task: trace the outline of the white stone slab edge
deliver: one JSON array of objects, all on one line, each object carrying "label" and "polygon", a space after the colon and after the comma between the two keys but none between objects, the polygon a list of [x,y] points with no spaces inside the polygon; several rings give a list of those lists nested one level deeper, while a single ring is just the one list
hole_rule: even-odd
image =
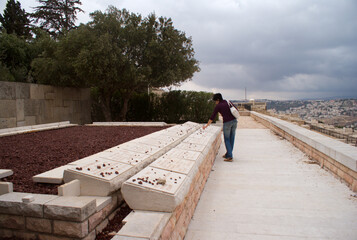
[{"label": "white stone slab edge", "polygon": [[[133,210],[123,221],[125,224],[121,230],[112,238],[112,240],[129,239],[145,239],[156,240],[160,239],[161,234],[164,228],[167,224],[172,214],[173,213],[159,212],[149,211]],[[150,223],[150,227],[148,229],[148,223]]]},{"label": "white stone slab edge", "polygon": [[76,126],[79,124],[72,124],[68,121],[65,121],[61,122],[51,123],[45,124],[41,124],[28,126],[18,127],[12,128],[0,129],[0,137],[4,136],[8,136],[13,135],[25,133],[37,131],[42,131],[46,130],[62,128],[74,126]]},{"label": "white stone slab edge", "polygon": [[85,124],[88,126],[167,126],[168,124],[164,122],[94,122],[91,124]]},{"label": "white stone slab edge", "polygon": [[58,195],[61,196],[80,196],[80,181],[76,179],[72,181],[62,185],[58,187]]},{"label": "white stone slab edge", "polygon": [[276,118],[252,111],[251,114],[256,116],[267,121],[293,136],[298,139],[314,148],[335,160],[345,166],[354,171],[357,171],[357,148],[348,144],[344,143],[332,138],[323,135],[312,131],[308,129],[298,126],[287,121]]},{"label": "white stone slab edge", "polygon": [[13,175],[13,171],[9,169],[0,169],[0,179],[3,178]]},{"label": "white stone slab edge", "polygon": [[13,183],[9,182],[0,182],[0,195],[3,195],[4,194],[13,192]]}]

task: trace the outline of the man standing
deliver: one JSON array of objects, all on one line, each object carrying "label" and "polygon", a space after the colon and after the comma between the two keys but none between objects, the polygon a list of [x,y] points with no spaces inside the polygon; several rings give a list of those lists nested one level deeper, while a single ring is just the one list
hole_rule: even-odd
[{"label": "man standing", "polygon": [[223,99],[221,93],[217,93],[213,95],[213,100],[215,101],[216,105],[212,114],[208,122],[203,128],[204,129],[208,127],[212,122],[215,118],[218,112],[222,115],[223,119],[223,132],[225,145],[226,149],[226,153],[223,157],[225,158],[224,161],[231,162],[233,161],[233,151],[235,136],[235,134],[237,126],[237,119],[232,115],[228,101],[224,100]]}]

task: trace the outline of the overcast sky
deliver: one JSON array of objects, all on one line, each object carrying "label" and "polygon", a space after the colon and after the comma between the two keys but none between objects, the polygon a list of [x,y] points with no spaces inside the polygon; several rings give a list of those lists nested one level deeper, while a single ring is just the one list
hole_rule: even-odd
[{"label": "overcast sky", "polygon": [[[79,22],[86,23],[90,20],[89,13],[98,10],[105,11],[110,4],[120,9],[125,8],[132,12],[146,16],[150,13],[155,12],[157,16],[163,16],[172,18],[175,28],[185,32],[187,37],[192,37],[195,51],[195,57],[200,63],[201,72],[195,74],[192,81],[185,83],[178,89],[215,92],[221,92],[224,98],[231,99],[245,99],[245,87],[247,91],[247,99],[293,99],[331,97],[357,97],[357,0],[351,0],[115,0],[82,0],[82,9],[86,12],[78,14]],[[39,4],[34,0],[20,0],[21,6],[28,12],[33,12],[32,8]],[[0,9],[2,13],[7,1],[1,0]]]}]

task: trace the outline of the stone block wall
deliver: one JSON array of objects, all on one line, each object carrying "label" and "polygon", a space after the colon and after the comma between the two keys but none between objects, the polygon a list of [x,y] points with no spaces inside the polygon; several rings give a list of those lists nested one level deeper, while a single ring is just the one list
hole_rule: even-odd
[{"label": "stone block wall", "polygon": [[91,112],[90,89],[85,89],[61,87],[57,87],[45,85],[27,83],[11,82],[0,82],[0,128],[9,128],[33,125],[65,121],[69,121],[76,124],[85,124],[91,122]]},{"label": "stone block wall", "polygon": [[[5,194],[0,196],[0,239],[5,238],[37,239],[42,240],[95,240],[97,234],[103,230],[110,220],[114,218],[115,214],[120,210],[123,200],[119,191],[115,192],[117,193],[112,194],[104,204],[98,206],[98,199],[95,197],[85,197],[81,196],[75,197],[70,197],[40,194],[19,193],[15,192]],[[23,199],[30,195],[33,197],[34,201],[27,203]]]},{"label": "stone block wall", "polygon": [[183,202],[178,206],[176,208],[172,214],[168,222],[161,233],[160,240],[168,240],[166,239],[175,240],[184,239],[186,233],[190,222],[192,218],[204,187],[207,180],[211,171],[215,159],[222,141],[221,136],[222,135],[218,135],[209,151],[205,157],[196,174],[190,186],[190,188]]}]

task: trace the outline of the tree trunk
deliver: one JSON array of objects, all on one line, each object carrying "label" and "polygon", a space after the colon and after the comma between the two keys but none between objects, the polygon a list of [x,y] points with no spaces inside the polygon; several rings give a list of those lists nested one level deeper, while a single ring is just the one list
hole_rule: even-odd
[{"label": "tree trunk", "polygon": [[124,99],[123,106],[120,113],[120,120],[122,121],[126,121],[126,116],[128,109],[128,107],[129,97],[125,97]]},{"label": "tree trunk", "polygon": [[110,105],[110,100],[111,98],[107,96],[103,96],[103,98],[101,102],[101,106],[104,116],[106,122],[111,122],[112,120],[111,110]]}]

